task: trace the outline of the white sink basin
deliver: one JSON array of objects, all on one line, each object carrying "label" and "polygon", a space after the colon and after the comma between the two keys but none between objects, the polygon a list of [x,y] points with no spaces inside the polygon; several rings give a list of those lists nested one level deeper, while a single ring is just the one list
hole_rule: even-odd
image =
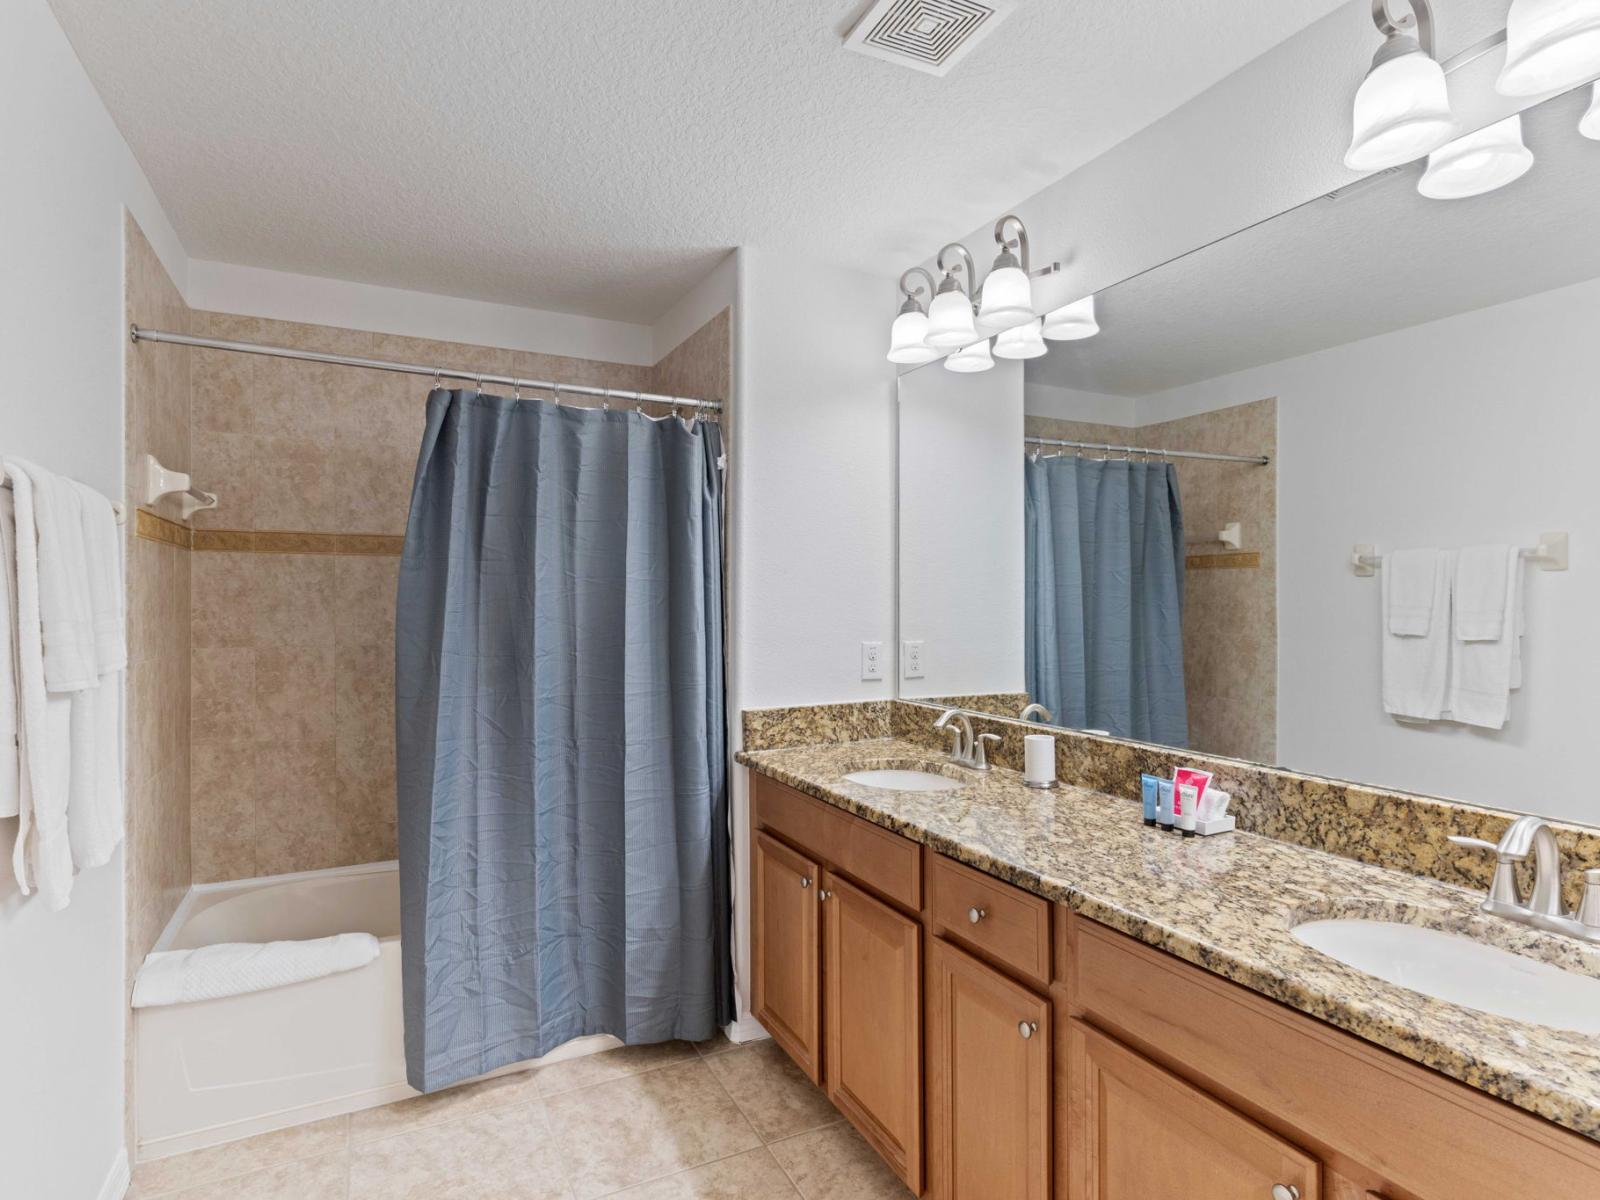
[{"label": "white sink basin", "polygon": [[1402,923],[1360,919],[1330,919],[1304,923],[1291,930],[1298,940],[1340,961],[1376,977],[1438,999],[1515,1020],[1591,1035],[1600,1034],[1600,980],[1486,944],[1466,936]]},{"label": "white sink basin", "polygon": [[955,790],[963,786],[961,782],[943,775],[918,770],[898,769],[868,769],[849,773],[844,776],[845,781],[869,787],[901,791],[936,792]]}]

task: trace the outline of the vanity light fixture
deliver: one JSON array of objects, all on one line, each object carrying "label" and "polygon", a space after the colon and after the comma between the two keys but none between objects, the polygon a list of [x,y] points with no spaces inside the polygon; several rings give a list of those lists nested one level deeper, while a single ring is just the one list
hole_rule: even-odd
[{"label": "vanity light fixture", "polygon": [[1041,320],[1036,318],[1026,323],[1004,331],[995,338],[992,352],[995,357],[1016,360],[1024,360],[1044,356],[1049,351],[1041,335]]},{"label": "vanity light fixture", "polygon": [[[901,276],[900,289],[906,298],[892,327],[890,349],[887,357],[890,362],[909,365],[923,365],[940,357],[940,351],[926,344],[929,319],[918,297],[925,293],[931,296],[936,288],[932,277],[924,268],[916,267],[908,270]],[[919,275],[926,281],[926,288],[914,285],[913,277]]]},{"label": "vanity light fixture", "polygon": [[1343,162],[1353,170],[1377,171],[1411,162],[1441,147],[1456,134],[1456,124],[1451,111],[1444,71],[1433,57],[1432,16],[1427,0],[1409,0],[1410,11],[1399,17],[1390,15],[1391,0],[1373,0],[1372,18],[1385,39],[1355,97],[1353,109],[1353,137]]},{"label": "vanity light fixture", "polygon": [[[976,320],[980,333],[995,334],[1024,325],[1036,319],[1028,270],[1029,264],[1028,236],[1022,221],[1014,215],[1006,215],[995,225],[994,236],[1000,250],[982,286],[981,302]],[[1014,236],[1008,236],[1008,229],[1014,230]]]},{"label": "vanity light fixture", "polygon": [[981,339],[949,355],[944,364],[949,371],[961,373],[976,373],[992,369],[995,364],[988,339]]},{"label": "vanity light fixture", "polygon": [[1600,83],[1596,83],[1593,88],[1590,106],[1580,121],[1579,130],[1583,136],[1592,140],[1600,141]]},{"label": "vanity light fixture", "polygon": [[1505,64],[1495,86],[1502,95],[1514,97],[1531,96],[1568,89],[1600,75],[1600,0],[1512,0],[1506,27],[1507,48]]},{"label": "vanity light fixture", "polygon": [[1042,325],[1042,338],[1058,341],[1072,341],[1083,340],[1094,336],[1101,331],[1096,318],[1096,297],[1092,294],[1052,311],[1044,317]]},{"label": "vanity light fixture", "polygon": [[1457,199],[1481,195],[1512,183],[1531,169],[1535,158],[1523,141],[1520,113],[1453,141],[1429,155],[1427,168],[1418,185],[1419,194],[1432,199]]},{"label": "vanity light fixture", "polygon": [[[976,271],[971,254],[960,243],[952,243],[942,249],[936,262],[943,275],[930,309],[928,330],[925,339],[927,346],[939,350],[952,350],[967,346],[980,337],[975,324],[973,302],[969,288],[976,288]],[[955,272],[965,269],[968,282],[966,289],[955,277]],[[953,252],[958,253],[961,259],[952,266],[946,266],[946,258]]]}]

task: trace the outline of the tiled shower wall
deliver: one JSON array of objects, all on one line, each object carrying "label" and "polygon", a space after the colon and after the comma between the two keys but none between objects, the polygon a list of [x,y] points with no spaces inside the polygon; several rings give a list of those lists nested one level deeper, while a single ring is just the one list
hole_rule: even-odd
[{"label": "tiled shower wall", "polygon": [[[191,827],[196,882],[309,870],[394,857],[393,608],[400,545],[430,382],[422,378],[216,351],[194,350],[192,410],[193,468],[197,486],[219,493],[219,508],[197,516],[191,580],[193,618]],[[730,316],[725,310],[653,368],[200,312],[194,314],[194,330],[204,335],[560,382],[726,399],[730,375]]]},{"label": "tiled shower wall", "polygon": [[1190,745],[1204,752],[1266,763],[1276,762],[1277,668],[1276,556],[1276,399],[1264,400],[1134,429],[1027,416],[1027,434],[1092,442],[1239,454],[1267,454],[1275,460],[1267,466],[1176,459],[1187,541],[1211,539],[1231,520],[1242,524],[1243,555],[1222,556],[1221,546],[1203,546],[1191,551],[1186,575],[1183,630]]}]

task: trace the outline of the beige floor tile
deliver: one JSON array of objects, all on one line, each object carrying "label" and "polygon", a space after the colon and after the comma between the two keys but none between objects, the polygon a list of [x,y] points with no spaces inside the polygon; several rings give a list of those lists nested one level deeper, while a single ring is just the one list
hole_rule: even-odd
[{"label": "beige floor tile", "polygon": [[133,1175],[142,1199],[241,1175],[267,1167],[344,1150],[348,1144],[349,1117],[339,1116],[139,1165]]},{"label": "beige floor tile", "polygon": [[165,1193],[148,1192],[141,1186],[131,1193],[128,1200],[213,1200],[346,1200],[349,1164],[348,1153],[342,1151],[320,1157],[283,1164],[236,1177]]},{"label": "beige floor tile", "polygon": [[760,1138],[703,1062],[696,1060],[554,1097],[545,1103],[561,1152],[571,1160],[574,1191],[585,1200],[759,1147]]},{"label": "beige floor tile", "polygon": [[736,1048],[738,1044],[730,1041],[720,1030],[710,1038],[701,1042],[694,1043],[696,1051],[704,1057],[726,1052]]},{"label": "beige floor tile", "polygon": [[829,1125],[841,1119],[841,1114],[773,1041],[767,1040],[741,1046],[706,1059],[707,1066],[722,1084],[765,1142],[770,1142]]},{"label": "beige floor tile", "polygon": [[796,1200],[798,1195],[787,1176],[767,1149],[758,1149],[614,1194],[614,1200]]},{"label": "beige floor tile", "polygon": [[533,1071],[522,1071],[395,1102],[381,1107],[364,1110],[351,1115],[351,1139],[357,1143],[366,1142],[480,1113],[525,1103],[536,1097]]},{"label": "beige floor tile", "polygon": [[355,1146],[351,1149],[349,1200],[570,1200],[566,1155],[552,1137],[539,1102],[497,1110]]},{"label": "beige floor tile", "polygon": [[694,1060],[697,1054],[690,1043],[675,1041],[648,1045],[628,1046],[568,1060],[539,1068],[537,1072],[537,1084],[541,1095],[551,1096],[638,1074],[672,1064]]},{"label": "beige floor tile", "polygon": [[847,1124],[836,1125],[775,1143],[770,1148],[775,1158],[794,1182],[804,1200],[909,1200],[912,1194],[853,1128]]}]

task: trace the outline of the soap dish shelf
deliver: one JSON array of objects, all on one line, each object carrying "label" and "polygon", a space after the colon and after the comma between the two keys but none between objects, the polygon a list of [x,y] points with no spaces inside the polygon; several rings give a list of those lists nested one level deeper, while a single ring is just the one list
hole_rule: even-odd
[{"label": "soap dish shelf", "polygon": [[146,454],[143,459],[140,501],[143,505],[152,506],[165,496],[176,494],[181,496],[181,519],[187,521],[197,512],[217,508],[219,499],[216,495],[193,488],[190,475],[165,468],[153,455]]}]

